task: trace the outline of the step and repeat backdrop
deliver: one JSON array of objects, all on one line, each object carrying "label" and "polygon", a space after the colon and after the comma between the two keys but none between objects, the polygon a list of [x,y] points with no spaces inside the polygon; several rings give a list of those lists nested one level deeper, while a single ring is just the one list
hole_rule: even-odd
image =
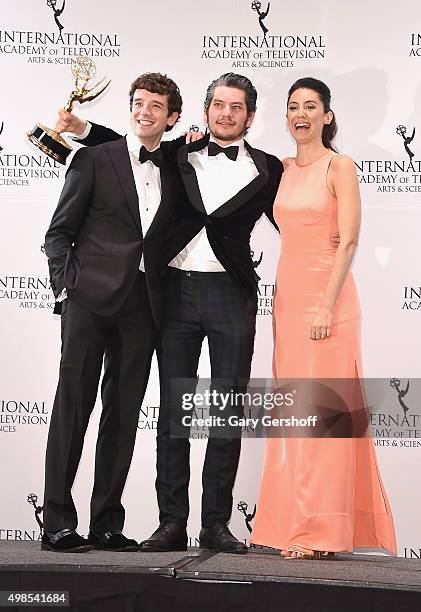
[{"label": "step and repeat backdrop", "polygon": [[[65,103],[73,87],[72,65],[76,56],[89,56],[98,67],[94,83],[106,75],[113,83],[97,100],[75,107],[76,113],[125,133],[129,128],[128,92],[131,81],[146,71],[161,71],[177,81],[184,99],[182,119],[168,136],[174,138],[194,123],[203,129],[203,100],[208,83],[228,70],[248,75],[258,89],[258,110],[247,139],[254,145],[282,158],[292,154],[295,148],[284,123],[288,87],[299,77],[312,76],[325,80],[332,90],[332,104],[339,126],[337,148],[355,158],[363,202],[363,224],[354,270],[359,289],[363,314],[363,356],[365,376],[384,378],[393,410],[383,418],[377,414],[378,436],[376,443],[379,462],[395,519],[399,556],[421,558],[420,488],[421,428],[416,380],[421,374],[421,35],[421,6],[418,0],[339,3],[335,0],[303,0],[298,7],[283,1],[221,0],[205,3],[184,0],[151,3],[144,0],[124,0],[118,3],[95,0],[26,0],[22,2],[0,1],[0,77],[3,83],[0,104],[0,310],[1,339],[0,368],[0,472],[1,480],[0,539],[38,540],[43,492],[43,461],[60,357],[60,318],[53,314],[53,297],[49,286],[47,261],[40,248],[64,181],[65,168],[34,148],[24,136],[38,121],[53,128],[57,109]],[[158,515],[154,489],[155,469],[155,433],[159,409],[158,375],[155,362],[145,398],[140,408],[135,454],[124,495],[127,535],[142,539],[156,527]],[[252,236],[251,247],[259,281],[259,310],[253,369],[254,377],[270,377],[272,353],[272,307],[275,267],[281,240],[265,218],[259,221]],[[232,530],[247,541],[256,504],[265,441],[247,438],[244,442],[234,497]],[[96,436],[101,405],[98,399],[90,424],[74,490],[79,516],[79,533],[87,534]],[[196,433],[192,441],[191,512],[188,531],[194,545],[200,528],[201,468],[207,439]],[[206,344],[201,355],[199,375],[210,375]],[[398,431],[386,437],[390,419],[399,424]]]}]

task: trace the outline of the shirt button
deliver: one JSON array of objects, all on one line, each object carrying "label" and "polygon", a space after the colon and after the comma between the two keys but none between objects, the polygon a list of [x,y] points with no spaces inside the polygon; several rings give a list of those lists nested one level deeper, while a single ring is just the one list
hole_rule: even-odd
[{"label": "shirt button", "polygon": [[186,272],[186,276],[189,277],[191,276],[191,273],[190,272]]}]

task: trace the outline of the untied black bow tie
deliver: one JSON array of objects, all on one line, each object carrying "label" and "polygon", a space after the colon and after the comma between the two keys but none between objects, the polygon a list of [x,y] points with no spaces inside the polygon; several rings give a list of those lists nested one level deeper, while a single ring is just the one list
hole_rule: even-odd
[{"label": "untied black bow tie", "polygon": [[221,147],[218,143],[211,141],[208,146],[208,156],[215,156],[220,153],[224,153],[227,157],[233,161],[237,159],[239,148],[238,146]]},{"label": "untied black bow tie", "polygon": [[143,146],[141,146],[139,154],[139,160],[141,164],[142,164],[149,160],[158,167],[159,167],[162,162],[163,158],[163,154],[161,149],[159,148],[153,151],[149,151]]}]

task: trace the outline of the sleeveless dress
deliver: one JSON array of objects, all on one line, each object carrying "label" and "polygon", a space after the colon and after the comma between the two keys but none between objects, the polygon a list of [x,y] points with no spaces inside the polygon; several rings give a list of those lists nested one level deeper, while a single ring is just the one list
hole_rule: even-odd
[{"label": "sleeveless dress", "polygon": [[[310,438],[276,437],[267,440],[264,466],[259,500],[251,539],[252,543],[285,550],[294,545],[314,550],[338,552],[351,551],[356,547],[384,548],[396,554],[396,546],[393,519],[376,460],[374,446],[370,437],[350,438]],[[337,200],[329,192],[326,181],[329,165],[335,153],[330,151],[307,166],[298,166],[293,158],[284,163],[285,169],[274,204],[274,215],[281,232],[282,244],[277,270],[273,320],[274,340],[273,374],[275,379],[314,378],[357,379],[362,376],[360,349],[360,309],[357,291],[351,272],[347,276],[335,305],[332,336],[316,341],[310,339],[311,324],[329,279],[334,262],[335,248],[330,243],[330,236],[337,232]]]}]

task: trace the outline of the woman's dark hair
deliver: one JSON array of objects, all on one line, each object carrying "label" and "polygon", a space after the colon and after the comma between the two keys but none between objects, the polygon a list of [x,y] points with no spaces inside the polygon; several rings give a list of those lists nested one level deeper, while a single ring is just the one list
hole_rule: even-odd
[{"label": "woman's dark hair", "polygon": [[335,116],[330,106],[331,98],[331,92],[327,85],[323,82],[317,79],[310,77],[307,77],[296,80],[288,91],[287,106],[292,94],[299,89],[310,89],[317,92],[323,104],[325,114],[330,111],[332,114],[332,119],[330,123],[324,125],[322,133],[322,139],[323,145],[327,148],[337,152],[336,148],[332,144],[337,132],[337,125]]}]

